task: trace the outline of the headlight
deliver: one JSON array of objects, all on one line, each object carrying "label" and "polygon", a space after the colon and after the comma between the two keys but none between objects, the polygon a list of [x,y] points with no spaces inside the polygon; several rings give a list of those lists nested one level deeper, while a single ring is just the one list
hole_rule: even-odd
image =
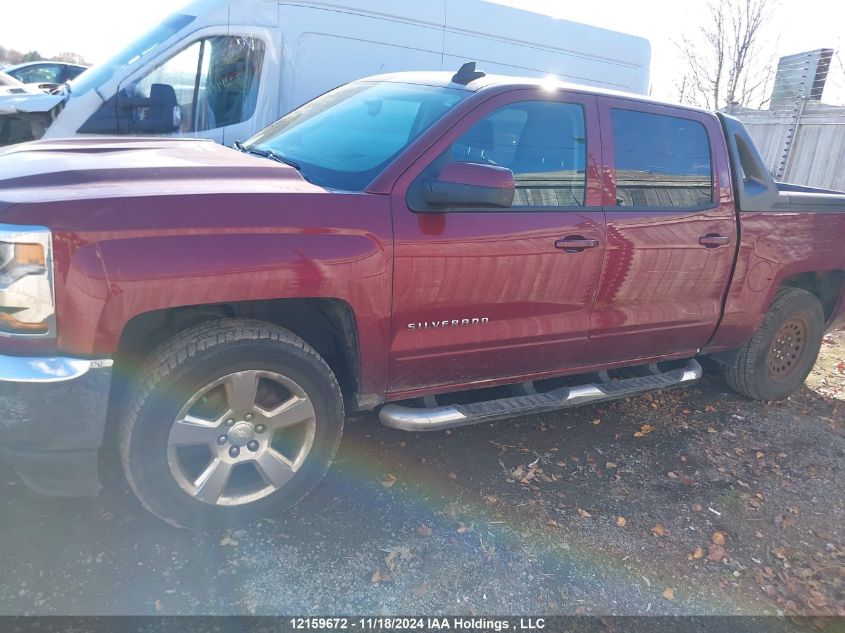
[{"label": "headlight", "polygon": [[45,227],[40,227],[0,224],[0,336],[55,336],[55,313],[51,240],[51,232]]}]

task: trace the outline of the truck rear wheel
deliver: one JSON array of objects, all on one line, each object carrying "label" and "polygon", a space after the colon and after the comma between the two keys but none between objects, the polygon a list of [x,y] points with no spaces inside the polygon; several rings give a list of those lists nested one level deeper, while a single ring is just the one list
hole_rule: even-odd
[{"label": "truck rear wheel", "polygon": [[218,528],[243,524],[284,512],[309,493],[325,474],[338,448],[344,421],[341,392],[336,379],[326,362],[303,340],[286,330],[265,322],[233,319],[197,325],[184,331],[153,353],[135,387],[120,434],[121,459],[129,484],[144,507],[174,526],[190,528]]},{"label": "truck rear wheel", "polygon": [[805,381],[816,361],[820,349],[824,328],[824,316],[821,304],[813,294],[797,288],[785,287],[780,289],[774,301],[751,340],[740,351],[736,366],[724,368],[726,380],[731,388],[741,394],[756,400],[782,400],[794,393]]}]

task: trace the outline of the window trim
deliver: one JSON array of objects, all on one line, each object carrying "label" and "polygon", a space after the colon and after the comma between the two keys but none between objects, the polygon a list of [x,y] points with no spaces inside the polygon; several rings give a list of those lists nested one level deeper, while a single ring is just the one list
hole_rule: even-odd
[{"label": "window trim", "polygon": [[616,139],[613,133],[612,110],[623,110],[644,114],[679,119],[696,123],[703,128],[707,138],[710,161],[711,199],[709,204],[686,206],[651,206],[647,205],[629,206],[621,206],[616,203],[603,206],[605,212],[653,212],[684,213],[709,211],[719,208],[721,204],[718,194],[719,188],[718,169],[711,130],[699,114],[693,111],[688,112],[693,116],[682,116],[687,111],[669,106],[653,106],[649,104],[643,104],[644,107],[637,107],[636,102],[607,99],[600,104],[600,117],[602,121],[602,133],[609,141],[610,145],[604,149],[612,150],[605,153],[605,169],[612,174],[612,196],[614,201],[618,199],[618,177],[616,163]]},{"label": "window trim", "polygon": [[526,206],[514,206],[507,208],[463,207],[445,207],[441,210],[433,211],[418,211],[410,210],[414,213],[451,214],[467,214],[471,213],[482,214],[497,214],[518,213],[522,215],[537,213],[561,213],[572,212],[577,213],[600,212],[605,208],[599,205],[592,206],[544,206],[540,207]]},{"label": "window trim", "polygon": [[[197,29],[176,41],[173,45],[163,50],[159,54],[137,68],[133,72],[118,79],[112,99],[120,100],[122,91],[128,86],[136,85],[197,43],[202,44],[198,58],[197,69],[194,79],[194,93],[198,94],[198,85],[202,70],[203,56],[206,52],[207,41],[216,37],[239,37],[260,42],[263,47],[260,71],[256,76],[259,82],[259,92],[265,84],[268,74],[267,54],[272,49],[268,44],[268,37],[263,31],[248,28],[239,28],[235,31],[222,30],[218,25]],[[179,133],[176,137],[193,138],[198,134],[221,133],[227,128],[248,123],[258,112],[261,105],[257,104],[250,117],[237,123],[206,129]],[[194,99],[193,109],[195,114],[198,104]],[[116,135],[125,136],[125,134],[117,131]],[[149,138],[147,134],[142,138]]]}]

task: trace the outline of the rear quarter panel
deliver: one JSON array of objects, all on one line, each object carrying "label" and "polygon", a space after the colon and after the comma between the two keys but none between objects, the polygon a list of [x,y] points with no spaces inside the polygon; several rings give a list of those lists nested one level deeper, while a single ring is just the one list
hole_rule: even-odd
[{"label": "rear quarter panel", "polygon": [[[812,272],[845,271],[845,212],[740,212],[740,220],[742,237],[736,267],[726,301],[722,323],[706,351],[720,351],[734,349],[742,345],[752,336],[784,280],[795,275]],[[839,307],[829,321],[829,327],[843,326],[843,289],[840,289]]]}]

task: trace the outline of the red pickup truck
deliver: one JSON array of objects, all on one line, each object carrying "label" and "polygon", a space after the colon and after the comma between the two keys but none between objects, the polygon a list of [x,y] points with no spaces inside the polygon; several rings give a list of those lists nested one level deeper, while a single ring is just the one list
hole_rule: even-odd
[{"label": "red pickup truck", "polygon": [[113,428],[128,482],[144,506],[172,524],[190,527],[231,525],[278,512],[299,500],[318,483],[336,452],[347,411],[376,409],[385,425],[406,430],[435,430],[623,397],[688,383],[700,377],[702,356],[719,362],[731,388],[754,399],[784,399],[802,385],[815,360],[825,331],[845,324],[845,194],[774,183],[743,126],[731,117],[628,95],[542,81],[487,76],[468,65],[458,73],[412,73],[370,78],[338,88],[300,108],[235,149],[195,140],[89,139],[40,141],[0,152],[0,454],[34,490],[63,495],[97,494],[99,456]]}]

